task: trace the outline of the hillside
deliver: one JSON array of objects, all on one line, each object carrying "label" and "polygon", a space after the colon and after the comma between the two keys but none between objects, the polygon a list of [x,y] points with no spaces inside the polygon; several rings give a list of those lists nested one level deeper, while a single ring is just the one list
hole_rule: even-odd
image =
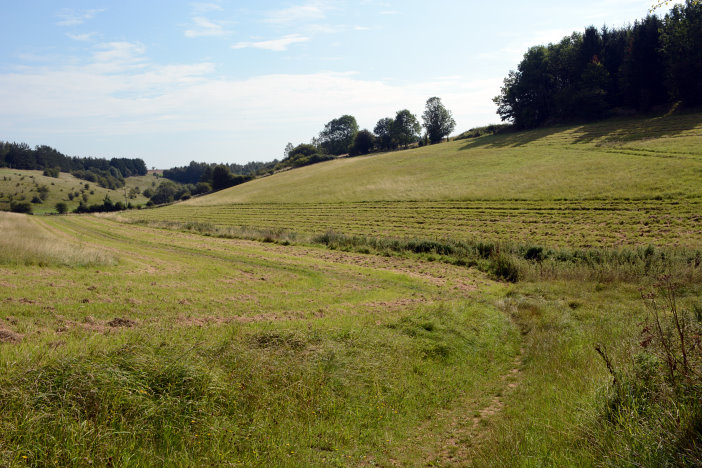
[{"label": "hillside", "polygon": [[[127,201],[133,204],[143,204],[147,202],[147,198],[140,194],[146,189],[157,185],[159,181],[154,175],[129,177],[125,179],[126,184],[124,188],[112,190],[101,187],[94,183],[79,179],[70,174],[63,172],[56,178],[42,175],[44,171],[0,168],[0,210],[10,210],[10,200],[31,202],[34,197],[39,195],[38,187],[45,186],[48,190],[45,200],[41,203],[32,203],[33,213],[56,213],[56,203],[65,202],[70,210],[75,209],[83,199],[83,195],[87,196],[85,201],[87,205],[102,203],[107,194],[113,202],[125,201],[125,187],[127,195],[132,188],[138,188],[140,193],[134,198],[127,197]],[[73,195],[72,199],[69,194]]]},{"label": "hillside", "polygon": [[702,245],[702,113],[669,117],[622,119],[581,126],[558,127],[458,141],[404,151],[330,161],[266,177],[202,197],[158,209],[127,212],[121,215],[124,219],[237,237],[286,237],[306,241],[329,231],[344,235],[402,239],[449,239],[469,241],[495,241],[561,247],[683,246],[695,249]]},{"label": "hillside", "polygon": [[587,125],[561,126],[452,142],[404,151],[330,161],[256,180],[207,196],[190,200],[185,205],[207,206],[236,203],[369,201],[386,200],[458,200],[623,198],[663,198],[699,197],[702,193],[702,113],[662,117],[611,120]]}]

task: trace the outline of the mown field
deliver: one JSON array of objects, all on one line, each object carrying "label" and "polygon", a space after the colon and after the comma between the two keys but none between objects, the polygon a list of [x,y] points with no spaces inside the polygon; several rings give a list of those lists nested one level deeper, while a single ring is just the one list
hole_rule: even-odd
[{"label": "mown field", "polygon": [[613,120],[588,125],[557,127],[464,140],[405,151],[331,161],[278,174],[164,208],[123,214],[125,220],[182,227],[234,236],[250,231],[285,232],[289,237],[307,240],[330,231],[343,235],[386,238],[504,242],[540,245],[547,247],[602,248],[645,246],[699,248],[702,244],[702,113],[662,117]]},{"label": "mown field", "polygon": [[[23,170],[0,168],[0,210],[10,211],[10,200],[22,202],[31,202],[35,197],[39,198],[39,187],[44,186],[48,189],[46,198],[39,203],[32,203],[33,212],[38,214],[51,213],[56,213],[56,203],[65,202],[69,210],[75,209],[81,201],[89,205],[102,203],[107,194],[113,202],[125,202],[125,194],[128,203],[137,204],[144,204],[149,200],[140,193],[148,188],[152,188],[158,184],[160,180],[152,175],[131,177],[127,178],[125,188],[110,190],[77,178],[70,174],[63,173],[57,178],[44,176],[43,171]],[[139,194],[134,198],[128,198],[128,192],[134,187],[139,188]]]},{"label": "mown field", "polygon": [[405,201],[389,202],[238,204],[203,206],[180,204],[153,210],[125,213],[119,215],[126,220],[188,228],[233,236],[255,230],[284,234],[296,239],[306,240],[329,231],[352,236],[391,238],[478,240],[531,244],[553,247],[582,247],[669,246],[699,248],[702,244],[702,199],[673,200],[501,201]]},{"label": "mown field", "polygon": [[409,200],[506,200],[515,199],[546,200],[614,199],[699,198],[702,193],[702,113],[659,117],[613,120],[586,125],[562,126],[462,140],[409,150],[325,162],[259,179],[204,197],[191,199],[186,204],[196,206],[219,205],[235,203],[301,203]]},{"label": "mown field", "polygon": [[700,114],[660,118],[630,119],[457,141],[408,151],[333,161],[279,174],[171,206],[106,215],[28,216],[0,212],[0,381],[0,466],[699,466],[702,462],[702,167]]},{"label": "mown field", "polygon": [[[23,248],[6,237],[2,242],[0,305],[0,463],[7,466],[162,465],[296,466],[493,465],[606,463],[622,442],[617,425],[604,420],[605,396],[612,379],[593,349],[595,342],[607,347],[619,365],[636,346],[640,331],[638,324],[646,315],[636,284],[557,281],[504,284],[473,269],[407,256],[379,256],[319,248],[206,237],[200,235],[125,224],[93,216],[32,217],[3,213],[3,232],[21,234]],[[689,284],[679,298],[682,308],[699,301],[700,285]]]}]

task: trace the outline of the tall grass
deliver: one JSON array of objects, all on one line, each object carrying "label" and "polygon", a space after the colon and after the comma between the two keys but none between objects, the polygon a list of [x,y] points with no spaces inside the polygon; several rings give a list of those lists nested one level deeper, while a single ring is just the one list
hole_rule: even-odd
[{"label": "tall grass", "polygon": [[368,457],[381,457],[385,447],[406,436],[414,425],[454,399],[461,391],[495,383],[508,366],[516,350],[516,331],[498,311],[488,308],[449,305],[405,312],[393,317],[357,317],[321,323],[252,325],[175,331],[149,331],[111,338],[96,337],[84,346],[73,345],[58,352],[45,351],[3,358],[21,362],[0,375],[0,464],[4,467],[24,462],[34,466],[112,465],[159,466],[336,466],[369,463]]},{"label": "tall grass", "polygon": [[12,213],[0,212],[0,264],[19,265],[39,265],[84,266],[114,264],[116,260],[114,256],[104,251],[82,245],[78,242],[73,242],[56,236],[40,226],[41,222],[25,215]]},{"label": "tall grass", "polygon": [[514,282],[521,280],[581,280],[607,282],[622,281],[632,282],[667,274],[687,283],[702,281],[702,250],[669,247],[579,248],[549,248],[531,244],[483,241],[463,241],[450,239],[392,238],[341,234],[333,231],[313,236],[306,236],[282,229],[258,229],[254,227],[221,226],[210,223],[169,221],[131,220],[112,215],[107,217],[123,222],[145,225],[158,228],[182,230],[208,236],[245,239],[284,244],[297,243],[320,244],[335,250],[351,250],[362,253],[389,254],[416,254],[425,259],[476,268],[491,275],[496,279]]}]

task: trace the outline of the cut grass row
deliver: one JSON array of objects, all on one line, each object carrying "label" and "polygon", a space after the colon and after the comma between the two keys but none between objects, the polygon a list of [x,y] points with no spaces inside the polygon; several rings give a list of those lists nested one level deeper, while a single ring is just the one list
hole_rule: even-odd
[{"label": "cut grass row", "polygon": [[387,238],[504,242],[530,244],[556,248],[566,247],[575,248],[603,247],[608,248],[647,246],[698,248],[702,247],[702,199],[683,199],[679,200],[617,200],[539,201],[514,200],[502,201],[400,201],[394,202],[243,204],[208,206],[175,205],[158,209],[124,213],[121,217],[132,222],[188,224],[203,231],[219,230],[224,235],[229,229],[234,237],[238,231],[251,230],[281,232],[300,239],[306,239],[331,231],[342,235]]}]

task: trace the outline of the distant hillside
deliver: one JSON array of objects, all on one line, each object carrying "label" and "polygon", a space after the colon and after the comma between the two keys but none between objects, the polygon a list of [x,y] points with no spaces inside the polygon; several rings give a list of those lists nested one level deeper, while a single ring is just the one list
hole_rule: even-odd
[{"label": "distant hillside", "polygon": [[702,114],[693,114],[627,119],[614,119],[586,125],[561,126],[456,141],[403,151],[329,161],[259,179],[206,196],[189,200],[184,204],[199,206],[241,203],[292,202],[323,202],[389,200],[569,199],[592,198],[674,198],[702,196]]},{"label": "distant hillside", "polygon": [[147,203],[147,198],[142,195],[144,190],[155,187],[159,183],[160,179],[153,175],[129,177],[125,179],[125,186],[114,190],[103,188],[94,183],[79,179],[69,174],[61,172],[58,177],[43,176],[43,171],[0,168],[0,210],[10,211],[10,201],[31,203],[33,213],[56,213],[56,203],[65,202],[70,212],[77,207],[82,200],[86,205],[101,204],[107,194],[113,202],[131,203],[134,205]]}]

